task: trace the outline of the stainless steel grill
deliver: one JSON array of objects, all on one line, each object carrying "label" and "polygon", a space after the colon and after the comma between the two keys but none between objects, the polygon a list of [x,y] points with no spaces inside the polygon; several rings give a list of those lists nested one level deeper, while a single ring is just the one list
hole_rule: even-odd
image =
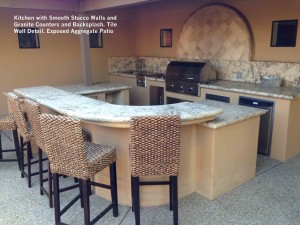
[{"label": "stainless steel grill", "polygon": [[216,78],[216,71],[212,68],[210,64],[205,62],[189,62],[175,61],[171,61],[168,65],[166,73],[166,91],[185,94],[189,95],[198,96],[200,95],[199,86],[200,83],[208,83],[213,82]]}]

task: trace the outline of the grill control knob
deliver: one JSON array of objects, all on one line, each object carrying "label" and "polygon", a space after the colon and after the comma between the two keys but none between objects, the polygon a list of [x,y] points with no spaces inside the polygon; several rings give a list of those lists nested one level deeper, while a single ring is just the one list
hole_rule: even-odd
[{"label": "grill control knob", "polygon": [[179,88],[179,89],[183,89],[183,88],[182,84]]},{"label": "grill control knob", "polygon": [[193,87],[191,87],[190,86],[189,91],[193,91]]},{"label": "grill control knob", "polygon": [[172,88],[175,86],[172,84],[169,86]]}]

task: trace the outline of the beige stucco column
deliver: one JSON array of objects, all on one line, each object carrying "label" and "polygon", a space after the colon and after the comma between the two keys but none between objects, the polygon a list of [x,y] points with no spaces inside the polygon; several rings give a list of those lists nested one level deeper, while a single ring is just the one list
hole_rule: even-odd
[{"label": "beige stucco column", "polygon": [[80,34],[80,47],[81,55],[82,73],[82,83],[83,85],[88,86],[92,85],[92,78],[91,61],[90,50],[89,35],[87,34]]}]

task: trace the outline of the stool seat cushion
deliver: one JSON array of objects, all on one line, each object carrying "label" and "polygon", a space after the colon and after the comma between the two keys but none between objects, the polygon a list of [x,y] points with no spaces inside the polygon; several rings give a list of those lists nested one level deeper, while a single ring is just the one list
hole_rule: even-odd
[{"label": "stool seat cushion", "polygon": [[8,113],[10,114],[1,114],[0,117],[0,130],[16,130],[17,128],[13,115],[14,114]]},{"label": "stool seat cushion", "polygon": [[102,170],[108,166],[116,161],[116,151],[115,147],[104,145],[95,144],[90,142],[85,142],[84,145],[85,149],[87,153],[88,166],[90,171],[90,174],[93,175]]}]

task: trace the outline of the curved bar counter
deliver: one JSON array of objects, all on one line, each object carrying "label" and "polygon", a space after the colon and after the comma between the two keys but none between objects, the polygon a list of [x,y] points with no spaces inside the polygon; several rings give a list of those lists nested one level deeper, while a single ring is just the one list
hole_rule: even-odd
[{"label": "curved bar counter", "polygon": [[220,114],[224,111],[220,108],[214,107],[198,103],[185,102],[176,104],[152,106],[136,106],[118,105],[112,104],[78,95],[59,89],[47,86],[39,86],[41,87],[23,88],[14,90],[17,94],[35,101],[42,105],[47,107],[61,114],[75,117],[82,120],[96,122],[109,127],[129,127],[130,118],[134,116],[150,115],[180,115],[183,125],[188,124],[192,124],[206,121],[214,119],[219,114]]},{"label": "curved bar counter", "polygon": [[[131,205],[130,171],[129,150],[130,139],[129,136],[129,125],[130,117],[134,116],[149,115],[180,115],[182,121],[181,132],[181,153],[179,179],[179,197],[184,197],[196,191],[195,166],[198,162],[195,158],[196,144],[197,124],[214,119],[215,117],[223,112],[222,108],[216,107],[194,102],[186,102],[168,105],[152,106],[136,106],[116,105],[89,98],[47,86],[42,86],[38,87],[24,88],[14,90],[17,94],[37,102],[42,105],[42,112],[50,113],[54,113],[71,116],[81,119],[83,128],[90,132],[93,142],[103,144],[114,145],[117,149],[117,164],[118,188],[119,204]],[[168,186],[155,186],[150,188],[146,187],[141,187],[141,206],[151,206],[165,204],[169,202]],[[97,174],[94,179],[101,182],[109,183],[109,174],[107,169]],[[107,199],[110,199],[110,193],[106,190],[101,190],[96,187],[95,193]],[[155,180],[155,177],[149,179]]]}]

